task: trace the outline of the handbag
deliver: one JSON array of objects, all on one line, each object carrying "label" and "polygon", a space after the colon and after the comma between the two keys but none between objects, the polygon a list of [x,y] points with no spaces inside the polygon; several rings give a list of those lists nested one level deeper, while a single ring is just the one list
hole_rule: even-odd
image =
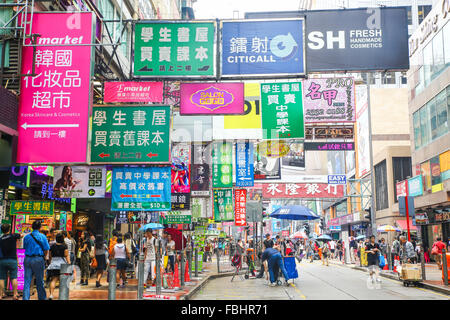
[{"label": "handbag", "polygon": [[96,259],[95,256],[92,260],[91,265],[90,263],[91,268],[95,268],[93,269],[97,268],[98,264]]}]

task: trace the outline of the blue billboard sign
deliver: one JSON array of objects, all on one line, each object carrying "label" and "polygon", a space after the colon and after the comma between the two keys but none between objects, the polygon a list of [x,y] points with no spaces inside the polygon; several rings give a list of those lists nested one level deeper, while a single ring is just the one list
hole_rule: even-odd
[{"label": "blue billboard sign", "polygon": [[345,185],[346,183],[346,175],[342,175],[338,174],[340,175],[328,175],[328,184],[341,184]]},{"label": "blue billboard sign", "polygon": [[224,77],[284,75],[305,75],[304,42],[304,22],[303,18],[295,18],[297,19],[275,20],[263,20],[253,21],[249,20],[237,21],[228,20],[221,21],[222,38],[221,39],[221,76]]},{"label": "blue billboard sign", "polygon": [[254,187],[254,148],[253,143],[247,142],[236,142],[236,187]]},{"label": "blue billboard sign", "polygon": [[112,198],[111,211],[166,211],[171,210],[171,167],[123,167],[121,168],[113,168],[112,193]]}]

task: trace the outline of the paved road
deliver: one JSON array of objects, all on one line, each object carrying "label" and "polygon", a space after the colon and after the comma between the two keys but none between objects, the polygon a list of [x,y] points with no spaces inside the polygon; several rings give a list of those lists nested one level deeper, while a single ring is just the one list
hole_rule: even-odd
[{"label": "paved road", "polygon": [[366,282],[368,274],[364,272],[338,265],[323,266],[318,260],[313,263],[303,261],[297,268],[299,275],[294,284],[288,287],[283,286],[269,287],[264,279],[251,279],[243,281],[236,277],[234,281],[230,282],[231,277],[219,278],[211,281],[193,297],[193,300],[212,300],[216,299],[225,300],[244,300],[248,299],[277,300],[358,300],[370,299],[385,300],[449,300],[450,296],[434,292],[427,289],[412,287],[405,287],[398,281],[382,278],[381,289],[368,289]]}]

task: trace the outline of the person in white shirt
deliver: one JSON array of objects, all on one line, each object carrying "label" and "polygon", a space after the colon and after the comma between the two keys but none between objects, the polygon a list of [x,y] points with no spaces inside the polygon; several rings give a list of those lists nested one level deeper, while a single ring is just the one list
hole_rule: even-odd
[{"label": "person in white shirt", "polygon": [[[117,269],[116,273],[117,283],[117,287],[121,287],[122,289],[125,285],[126,279],[126,273],[125,273],[127,266],[127,257],[130,258],[130,254],[127,249],[124,243],[123,244],[123,239],[121,234],[120,233],[117,237],[117,243],[115,244],[112,257],[116,259],[117,263]],[[122,278],[122,285],[120,285],[120,278]]]},{"label": "person in white shirt", "polygon": [[156,253],[156,241],[152,234],[152,230],[151,229],[147,229],[145,233],[146,239],[144,247],[145,248],[144,259],[144,285],[146,285],[148,277],[149,272],[151,272],[152,276],[152,281],[154,281],[156,277],[155,269]]},{"label": "person in white shirt", "polygon": [[330,240],[332,241],[329,241],[330,250],[331,254],[331,258],[332,256],[334,259],[335,255],[335,252],[336,244],[334,240]]},{"label": "person in white shirt", "polygon": [[170,271],[173,273],[175,270],[175,242],[170,234],[167,235],[167,240],[166,251],[168,256],[168,260],[170,268]]}]

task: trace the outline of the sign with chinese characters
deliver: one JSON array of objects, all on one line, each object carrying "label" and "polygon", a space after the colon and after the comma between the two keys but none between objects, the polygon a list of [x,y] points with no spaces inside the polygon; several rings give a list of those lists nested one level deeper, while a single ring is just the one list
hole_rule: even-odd
[{"label": "sign with chinese characters", "polygon": [[[22,50],[22,74],[30,74],[34,71],[37,76],[27,76],[21,77],[21,91],[19,97],[18,130],[17,163],[85,163],[87,150],[89,111],[91,96],[91,90],[90,81],[93,68],[92,57],[94,46],[90,46],[93,42],[94,15],[90,12],[77,12],[76,26],[71,24],[72,13],[46,13],[34,13],[32,20],[34,23],[26,25],[27,33],[41,35],[37,39],[37,46],[24,46]],[[24,43],[31,45],[31,39],[26,38]]]},{"label": "sign with chinese characters", "polygon": [[192,219],[192,214],[191,216],[190,212],[184,211],[170,211],[163,213],[160,217],[160,223],[163,224],[190,224]]},{"label": "sign with chinese characters", "polygon": [[322,139],[335,139],[354,140],[354,126],[335,126],[337,125],[331,126],[325,126],[319,125],[321,126],[305,126],[305,139],[309,140]]},{"label": "sign with chinese characters", "polygon": [[290,184],[286,183],[280,184],[270,183],[263,184],[263,199],[278,198],[340,198],[344,197],[344,185],[337,185],[318,183],[310,183],[302,184],[304,183]]},{"label": "sign with chinese characters", "polygon": [[345,151],[351,151],[355,150],[355,146],[354,142],[334,142],[336,143],[330,142],[331,143],[325,142],[305,142],[304,145],[305,151],[327,151],[331,150],[336,151],[340,150]]},{"label": "sign with chinese characters", "polygon": [[128,216],[127,211],[120,211],[117,213],[116,220],[116,224],[126,224],[130,221],[128,221]]},{"label": "sign with chinese characters", "polygon": [[125,103],[129,102],[144,103],[163,103],[163,82],[104,82],[104,103]]},{"label": "sign with chinese characters", "polygon": [[234,224],[237,226],[246,226],[246,190],[244,189],[236,189],[234,190],[235,194],[235,211]]},{"label": "sign with chinese characters", "polygon": [[346,176],[345,174],[343,175],[338,174],[334,175],[328,175],[328,184],[339,184],[346,185]]},{"label": "sign with chinese characters", "polygon": [[254,150],[253,143],[247,142],[236,142],[236,187],[253,187],[254,183]]},{"label": "sign with chinese characters", "polygon": [[70,204],[71,203],[71,199],[69,198],[55,198],[54,185],[50,183],[43,182],[41,188],[42,199],[53,200],[54,200],[59,203],[66,203]]},{"label": "sign with chinese characters", "polygon": [[221,77],[252,76],[265,76],[300,75],[305,74],[303,37],[304,31],[304,19],[275,20],[260,21],[242,20],[243,21],[227,20],[221,21],[222,40],[221,41]]},{"label": "sign with chinese characters", "polygon": [[261,84],[261,99],[262,119],[263,139],[274,139],[301,138],[305,138],[303,115],[302,91],[300,82],[291,82],[287,83],[265,83]]},{"label": "sign with chinese characters", "polygon": [[54,201],[37,201],[33,200],[23,201],[19,201],[13,200],[10,204],[10,215],[53,215],[54,211]]},{"label": "sign with chinese characters", "polygon": [[123,106],[115,107],[93,107],[91,151],[91,163],[154,163],[169,162],[170,132],[170,106]]},{"label": "sign with chinese characters", "polygon": [[171,193],[183,193],[185,194],[190,192],[190,159],[191,155],[190,144],[184,143],[179,143],[177,144],[173,144],[171,152],[172,156],[171,189]]},{"label": "sign with chinese characters", "polygon": [[234,221],[233,198],[233,193],[231,188],[227,189],[219,189],[213,191],[214,195],[214,219],[216,222],[225,221]]},{"label": "sign with chinese characters", "polygon": [[398,201],[399,199],[400,195],[401,196],[405,197],[408,196],[408,182],[409,181],[405,180],[396,183],[396,197]]},{"label": "sign with chinese characters", "polygon": [[181,83],[180,94],[181,94],[180,109],[180,115],[209,115],[232,114],[243,114],[244,110],[244,83]]},{"label": "sign with chinese characters", "polygon": [[415,197],[413,196],[419,196],[423,195],[423,188],[422,179],[422,175],[419,175],[412,178],[408,179],[408,188],[409,196]]},{"label": "sign with chinese characters", "polygon": [[56,197],[63,198],[105,198],[106,174],[106,167],[102,166],[58,166],[54,168],[54,192]]},{"label": "sign with chinese characters", "polygon": [[212,218],[211,215],[212,211],[211,210],[211,202],[210,198],[191,198],[191,210],[193,219],[197,220],[200,219],[205,219]]},{"label": "sign with chinese characters", "polygon": [[305,116],[305,123],[338,122],[355,122],[355,107],[354,82],[352,77],[347,78],[326,78],[308,79],[303,82],[304,90],[304,95],[303,99]]},{"label": "sign with chinese characters", "polygon": [[171,209],[174,210],[189,210],[190,208],[190,201],[191,197],[190,193],[172,193],[171,196]]},{"label": "sign with chinese characters", "polygon": [[144,167],[135,168],[127,167],[125,168],[113,168],[112,202],[110,210],[117,211],[125,210],[130,211],[166,211],[171,210],[171,167]]},{"label": "sign with chinese characters", "polygon": [[228,142],[214,142],[212,145],[212,151],[213,173],[213,188],[224,188],[233,186],[233,181],[232,176],[233,172],[232,163],[232,151],[233,147],[232,143]]},{"label": "sign with chinese characters", "polygon": [[198,144],[194,143],[192,146],[192,153],[191,176],[191,196],[210,196],[210,177],[211,155],[211,144]]},{"label": "sign with chinese characters", "polygon": [[216,37],[215,33],[216,25],[214,21],[190,22],[162,21],[156,22],[148,22],[138,23],[135,25],[134,76],[151,77],[178,77],[182,76],[191,77],[214,77],[216,72],[215,69],[216,62],[215,41]]},{"label": "sign with chinese characters", "polygon": [[285,238],[289,237],[289,230],[282,230],[281,235],[281,236]]}]

